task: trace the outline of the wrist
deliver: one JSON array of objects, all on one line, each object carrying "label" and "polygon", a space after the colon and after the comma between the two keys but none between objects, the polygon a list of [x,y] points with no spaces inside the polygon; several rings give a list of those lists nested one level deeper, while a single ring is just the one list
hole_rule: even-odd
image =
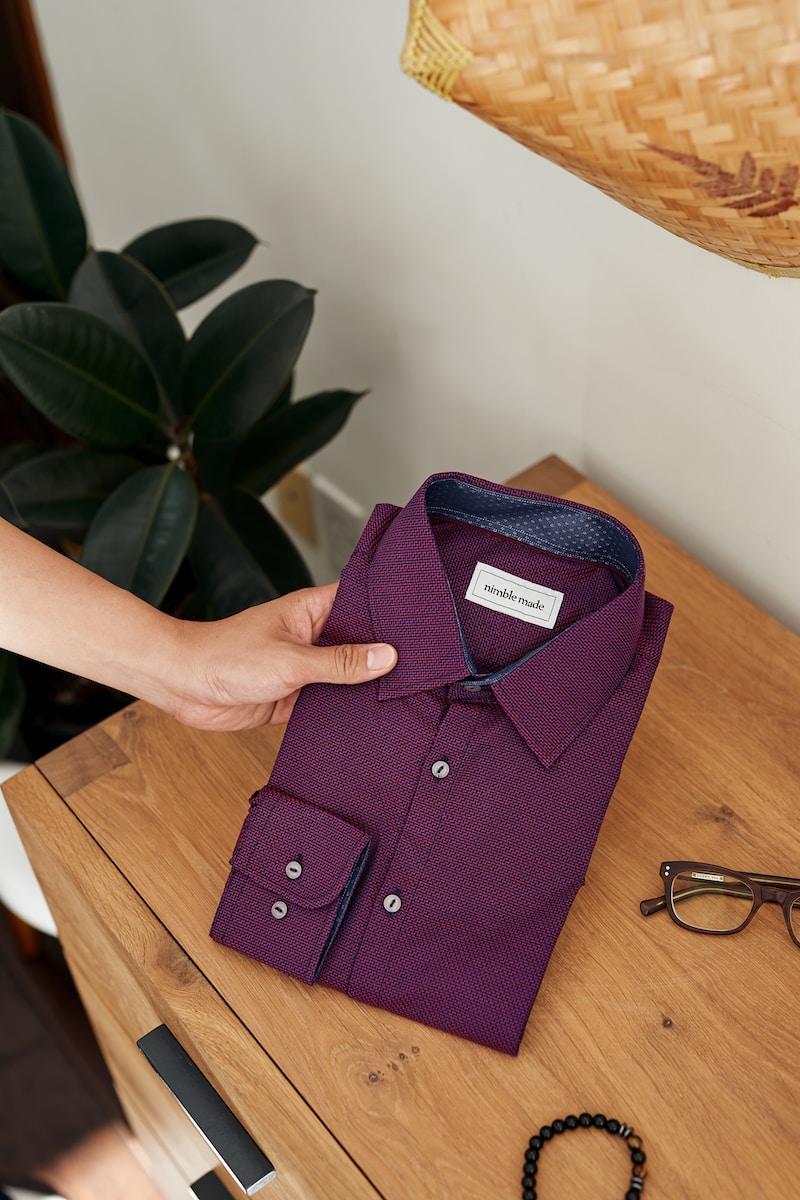
[{"label": "wrist", "polygon": [[126,591],[115,588],[104,593],[106,619],[102,636],[96,639],[85,637],[78,641],[73,651],[74,663],[65,666],[91,679],[171,712],[180,704],[184,671],[183,626],[189,624],[161,611]]},{"label": "wrist", "polygon": [[125,667],[131,683],[127,689],[131,694],[174,715],[188,699],[190,694],[189,677],[194,656],[192,649],[193,622],[183,620],[153,608],[149,613],[139,646],[131,646],[131,657]]}]

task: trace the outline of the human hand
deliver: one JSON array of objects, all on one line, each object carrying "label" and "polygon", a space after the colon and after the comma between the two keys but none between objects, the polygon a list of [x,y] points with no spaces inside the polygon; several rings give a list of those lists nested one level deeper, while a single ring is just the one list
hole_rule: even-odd
[{"label": "human hand", "polygon": [[213,730],[233,730],[287,722],[301,687],[313,681],[355,685],[387,673],[396,664],[397,652],[387,644],[322,647],[315,645],[330,612],[337,588],[335,584],[303,589],[223,619],[206,623],[180,622],[177,655],[166,667],[165,686],[172,698],[159,702],[181,722],[199,728]]},{"label": "human hand", "polygon": [[396,650],[387,644],[321,647],[315,646],[330,612],[338,585],[303,589],[221,620],[205,623],[180,620],[156,608],[0,519],[0,643],[5,649],[82,676],[157,705],[185,723],[204,729],[231,730],[287,721],[301,686],[313,682],[356,684],[380,676],[396,665]]}]

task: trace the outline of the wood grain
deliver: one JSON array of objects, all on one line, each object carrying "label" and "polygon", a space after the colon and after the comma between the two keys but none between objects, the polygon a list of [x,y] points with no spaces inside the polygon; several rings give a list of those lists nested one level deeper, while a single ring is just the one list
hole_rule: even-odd
[{"label": "wood grain", "polygon": [[[138,1112],[149,1113],[149,1132],[155,1131],[187,1184],[217,1165],[217,1160],[138,1051],[135,1040],[162,1022],[166,1024],[275,1164],[278,1174],[268,1193],[277,1200],[303,1200],[328,1194],[375,1200],[375,1191],[326,1131],[175,942],[134,893],[93,839],[32,767],[16,779],[17,818],[34,865],[47,884],[68,962],[123,1100],[136,1127]],[[242,1195],[231,1182],[228,1186],[233,1196]]]},{"label": "wood grain", "polygon": [[58,749],[40,758],[37,765],[42,774],[61,796],[65,798],[89,784],[99,777],[127,763],[127,759],[120,747],[101,726],[97,726],[79,735]]},{"label": "wood grain", "polygon": [[550,455],[533,466],[528,468],[505,482],[511,487],[541,492],[548,495],[563,496],[583,481],[584,477],[574,468],[556,455]]},{"label": "wood grain", "polygon": [[[387,1200],[500,1200],[517,1196],[526,1140],[544,1121],[582,1109],[612,1113],[636,1126],[647,1142],[650,1198],[791,1195],[800,1167],[800,1143],[791,1128],[800,1097],[800,1044],[795,1016],[800,960],[778,913],[768,905],[742,935],[707,939],[678,929],[663,912],[645,921],[638,900],[658,894],[661,859],[694,857],[746,870],[800,874],[795,816],[800,760],[800,641],[597,486],[568,469],[561,476],[571,498],[616,514],[636,532],[646,553],[649,587],[677,605],[665,652],[581,890],[554,952],[516,1060],[366,1006],[320,986],[310,988],[212,942],[207,934],[250,794],[268,778],[281,732],[217,735],[188,730],[140,703],[102,726],[129,761],[68,796],[69,805],[262,1048],[264,1071],[276,1064]],[[626,1160],[609,1138],[564,1138],[542,1158],[541,1195],[612,1197],[621,1194]],[[44,810],[21,792],[21,776],[9,800],[18,813],[32,804],[23,833],[43,856],[55,855],[54,800]],[[109,920],[106,890],[73,871],[67,885],[45,875],[45,891],[87,889],[87,904]],[[136,967],[142,986],[175,1002],[169,978],[149,955]],[[535,469],[515,478],[516,485],[552,490],[560,469],[553,461],[540,476]],[[115,922],[136,927],[142,903],[120,891]],[[345,1200],[349,1193],[327,1188],[311,1195]],[[214,1041],[214,1016],[209,1006],[206,1033]],[[758,1096],[757,1137],[750,1097]],[[62,806],[63,837],[68,836],[69,816]]]}]

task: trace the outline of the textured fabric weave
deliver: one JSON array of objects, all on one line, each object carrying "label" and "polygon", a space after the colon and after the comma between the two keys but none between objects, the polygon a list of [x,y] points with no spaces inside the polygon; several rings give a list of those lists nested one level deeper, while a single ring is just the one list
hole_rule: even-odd
[{"label": "textured fabric weave", "polygon": [[[663,647],[672,606],[644,591],[644,563],[635,537],[614,518],[569,501],[507,488],[461,474],[431,476],[404,508],[377,506],[344,572],[321,644],[388,641],[398,649],[398,664],[386,677],[353,687],[318,684],[302,689],[267,786],[254,795],[232,859],[232,869],[212,927],[213,938],[298,978],[335,987],[363,1001],[509,1053],[516,1053],[549,957],[583,876]],[[565,594],[555,626],[550,630],[464,599],[477,561]]]}]

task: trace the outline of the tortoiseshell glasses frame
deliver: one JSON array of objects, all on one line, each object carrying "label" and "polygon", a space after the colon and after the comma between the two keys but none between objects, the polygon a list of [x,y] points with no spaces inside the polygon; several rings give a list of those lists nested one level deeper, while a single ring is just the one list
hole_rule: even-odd
[{"label": "tortoiseshell glasses frame", "polygon": [[644,916],[650,916],[666,907],[673,921],[681,927],[697,932],[716,935],[737,933],[745,929],[763,903],[775,903],[781,906],[789,934],[796,945],[800,946],[800,879],[742,872],[711,864],[696,862],[669,861],[661,863],[660,874],[664,882],[664,895],[640,902],[640,910]]}]

